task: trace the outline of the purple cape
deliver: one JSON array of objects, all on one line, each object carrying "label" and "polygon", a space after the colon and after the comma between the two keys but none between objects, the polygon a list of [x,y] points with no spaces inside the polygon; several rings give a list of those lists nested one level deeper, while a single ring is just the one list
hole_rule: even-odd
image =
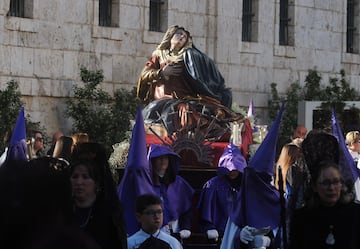
[{"label": "purple cape", "polygon": [[231,221],[241,228],[247,225],[257,228],[262,228],[268,226],[272,229],[277,228],[280,224],[280,220],[281,205],[279,192],[271,183],[275,161],[276,144],[281,120],[285,107],[285,103],[283,103],[281,108],[267,135],[244,171],[241,188],[239,192],[235,206],[230,215]]},{"label": "purple cape", "polygon": [[[228,216],[233,207],[233,202],[237,192],[240,189],[236,189],[231,186],[229,180],[226,176],[229,173],[233,170],[237,170],[242,174],[246,165],[246,161],[239,149],[239,148],[231,143],[227,147],[220,158],[218,166],[218,175],[212,178],[204,184],[202,191],[199,198],[198,206],[200,218],[200,230],[204,231],[211,229],[216,229],[223,233],[225,228],[225,227]],[[241,182],[241,176],[236,179]]]},{"label": "purple cape", "polygon": [[[170,147],[162,145],[152,144],[149,149],[148,157],[150,168],[151,173],[152,171],[152,159],[164,155],[169,155],[169,166],[167,172],[169,179],[171,179],[169,184],[159,183],[153,182],[153,187],[156,193],[156,195],[160,196],[163,202],[164,214],[164,219],[163,221],[165,225],[170,221],[178,219],[187,212],[191,209],[193,196],[195,191],[194,190],[185,179],[177,175],[179,169],[180,163],[180,159],[179,155],[174,152]],[[188,227],[191,224],[183,224]],[[183,222],[179,220],[180,224]]]},{"label": "purple cape", "polygon": [[8,148],[5,164],[19,163],[23,163],[28,161],[27,153],[26,136],[26,129],[24,112],[24,108],[22,106],[16,122],[10,141]]},{"label": "purple cape", "polygon": [[119,198],[124,207],[124,213],[126,224],[127,233],[131,235],[138,231],[140,227],[135,215],[135,201],[138,196],[147,193],[155,193],[152,186],[148,163],[146,156],[147,152],[145,137],[144,123],[141,112],[141,108],[139,106],[135,124],[132,134],[127,163],[125,169],[125,171],[117,190]]}]

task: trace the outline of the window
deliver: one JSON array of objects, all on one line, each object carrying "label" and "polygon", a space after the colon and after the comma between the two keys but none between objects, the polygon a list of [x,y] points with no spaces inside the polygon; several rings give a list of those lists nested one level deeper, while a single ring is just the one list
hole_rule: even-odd
[{"label": "window", "polygon": [[33,16],[33,0],[10,0],[10,6],[9,11],[7,15],[10,16],[20,17],[27,18],[32,18]]},{"label": "window", "polygon": [[279,44],[282,45],[294,45],[294,21],[293,23],[294,17],[294,2],[287,0],[280,0],[280,13],[279,34]]},{"label": "window", "polygon": [[115,27],[119,26],[119,0],[99,0],[99,26],[111,27]]},{"label": "window", "polygon": [[348,0],[347,3],[347,20],[346,41],[346,52],[349,53],[359,53],[359,31],[357,27],[359,22],[359,15],[358,0]]},{"label": "window", "polygon": [[257,35],[258,17],[256,14],[258,11],[258,0],[243,0],[243,6],[242,27],[242,41],[252,42],[257,40]]},{"label": "window", "polygon": [[149,31],[165,32],[167,28],[168,24],[167,25],[168,5],[167,0],[150,0],[150,4],[149,23]]}]

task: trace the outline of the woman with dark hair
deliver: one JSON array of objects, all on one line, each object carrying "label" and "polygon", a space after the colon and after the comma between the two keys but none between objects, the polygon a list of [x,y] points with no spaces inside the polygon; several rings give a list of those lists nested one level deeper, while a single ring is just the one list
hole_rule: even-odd
[{"label": "woman with dark hair", "polygon": [[72,137],[64,136],[62,136],[56,141],[52,157],[57,158],[64,161],[69,164],[71,157],[73,146],[73,141]]},{"label": "woman with dark hair", "polygon": [[112,248],[123,249],[127,248],[125,225],[122,206],[116,194],[115,187],[103,147],[97,143],[85,143],[78,147],[75,155],[73,155],[71,166],[71,174],[70,178],[73,197],[73,223],[84,231],[89,235],[104,249]]},{"label": "woman with dark hair", "polygon": [[164,125],[169,134],[183,130],[191,130],[198,126],[203,131],[207,130],[206,135],[213,138],[218,138],[226,132],[228,123],[234,121],[239,121],[244,117],[230,110],[232,101],[231,90],[225,87],[224,80],[221,74],[213,61],[203,53],[193,46],[192,38],[189,32],[182,27],[175,25],[170,27],[165,34],[162,41],[153,52],[151,57],[147,62],[139,78],[138,85],[137,94],[141,101],[147,105],[143,110],[143,114],[145,123],[159,123]]},{"label": "woman with dark hair", "polygon": [[334,161],[323,161],[318,163],[316,167],[311,172],[310,192],[303,208],[294,211],[290,226],[290,249],[321,248],[341,248],[351,249],[360,248],[360,238],[358,235],[358,230],[360,226],[360,205],[353,202],[353,195],[349,194],[346,190],[339,166]]}]

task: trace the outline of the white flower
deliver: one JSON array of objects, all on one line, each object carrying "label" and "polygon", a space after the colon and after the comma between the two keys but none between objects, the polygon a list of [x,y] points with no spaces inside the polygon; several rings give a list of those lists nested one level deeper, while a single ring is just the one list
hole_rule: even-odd
[{"label": "white flower", "polygon": [[109,161],[108,159],[111,169],[114,170],[117,168],[124,168],[126,165],[128,155],[130,144],[128,140],[124,140],[123,142],[117,143],[112,146],[114,150],[110,156]]}]

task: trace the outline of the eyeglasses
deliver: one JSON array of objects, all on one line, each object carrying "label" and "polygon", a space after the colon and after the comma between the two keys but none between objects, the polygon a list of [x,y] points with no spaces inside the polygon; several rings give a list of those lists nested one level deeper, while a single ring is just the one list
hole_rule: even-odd
[{"label": "eyeglasses", "polygon": [[161,209],[157,209],[159,210],[147,210],[142,212],[143,215],[153,215],[151,216],[159,215],[163,213],[163,210]]},{"label": "eyeglasses", "polygon": [[36,137],[35,140],[41,142],[44,140],[44,139],[40,137]]},{"label": "eyeglasses", "polygon": [[341,179],[336,179],[332,180],[324,180],[320,182],[317,183],[325,187],[331,187],[329,186],[334,185],[336,187],[340,186],[343,182]]}]

